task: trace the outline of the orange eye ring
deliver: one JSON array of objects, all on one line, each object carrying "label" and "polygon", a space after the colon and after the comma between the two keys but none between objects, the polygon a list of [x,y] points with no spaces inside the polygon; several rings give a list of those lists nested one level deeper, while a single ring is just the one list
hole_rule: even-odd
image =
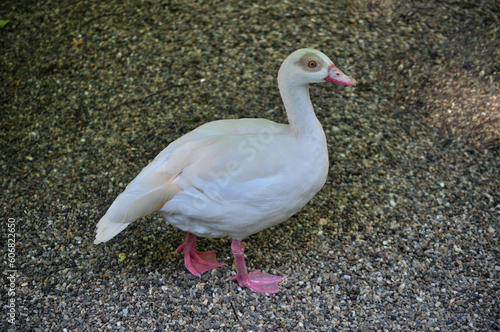
[{"label": "orange eye ring", "polygon": [[308,64],[309,67],[312,68],[316,67],[317,65],[315,61],[310,61]]}]

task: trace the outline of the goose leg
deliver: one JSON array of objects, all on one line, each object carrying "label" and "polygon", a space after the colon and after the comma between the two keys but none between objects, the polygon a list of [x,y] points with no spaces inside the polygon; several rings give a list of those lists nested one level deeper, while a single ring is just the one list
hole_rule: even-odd
[{"label": "goose leg", "polygon": [[254,291],[264,293],[278,293],[279,289],[278,284],[284,279],[280,277],[264,273],[258,270],[248,274],[244,258],[244,246],[242,242],[238,240],[233,240],[231,246],[236,264],[237,274],[232,280],[236,280],[241,287],[246,287]]},{"label": "goose leg", "polygon": [[215,251],[204,252],[200,252],[195,250],[196,244],[196,236],[193,234],[188,232],[184,243],[177,248],[176,252],[184,251],[184,260],[186,268],[195,276],[199,277],[208,270],[223,266],[226,264],[217,263]]}]

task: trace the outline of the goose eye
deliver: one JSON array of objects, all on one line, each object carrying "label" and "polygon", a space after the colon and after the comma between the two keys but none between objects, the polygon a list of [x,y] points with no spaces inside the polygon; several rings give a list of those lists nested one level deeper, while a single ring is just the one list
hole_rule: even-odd
[{"label": "goose eye", "polygon": [[316,67],[317,65],[315,61],[310,61],[308,64],[309,67],[312,68]]}]

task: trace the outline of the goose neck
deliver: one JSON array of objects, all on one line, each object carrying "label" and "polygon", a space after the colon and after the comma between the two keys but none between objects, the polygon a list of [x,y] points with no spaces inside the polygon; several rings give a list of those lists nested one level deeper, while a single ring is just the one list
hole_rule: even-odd
[{"label": "goose neck", "polygon": [[280,91],[286,111],[290,127],[291,133],[296,136],[302,136],[309,135],[316,136],[316,134],[324,134],[321,125],[317,119],[315,114],[313,108],[310,98],[308,85],[282,85],[280,87]]}]

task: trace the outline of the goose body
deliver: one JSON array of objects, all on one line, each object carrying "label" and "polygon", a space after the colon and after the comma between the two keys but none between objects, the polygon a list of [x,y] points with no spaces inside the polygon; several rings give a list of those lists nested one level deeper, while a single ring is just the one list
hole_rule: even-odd
[{"label": "goose body", "polygon": [[262,230],[285,221],[303,207],[324,185],[328,171],[328,157],[325,134],[314,113],[308,91],[308,83],[330,82],[345,85],[354,85],[355,81],[338,70],[323,53],[310,49],[302,49],[293,53],[283,62],[278,75],[278,84],[290,124],[280,124],[264,119],[221,120],[207,123],[188,133],[170,144],[140,173],[115,200],[97,225],[96,244],[110,240],[135,220],[154,212],[160,213],[174,226],[188,233],[186,240],[177,250],[184,251],[186,267],[197,276],[210,269],[224,265],[217,262],[213,252],[201,253],[195,250],[195,236],[214,238],[229,236],[233,239],[232,247],[237,265],[238,272],[235,278],[240,284],[256,291],[273,293],[278,291],[278,283],[283,279],[257,271],[249,275],[246,271],[241,240]]}]

